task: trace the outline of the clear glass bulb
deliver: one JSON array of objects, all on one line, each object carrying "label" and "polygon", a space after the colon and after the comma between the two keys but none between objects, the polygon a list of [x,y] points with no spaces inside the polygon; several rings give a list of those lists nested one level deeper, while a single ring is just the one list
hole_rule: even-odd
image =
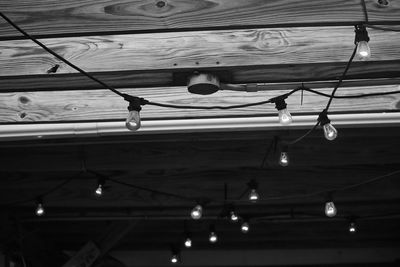
[{"label": "clear glass bulb", "polygon": [[337,214],[337,210],[333,202],[331,200],[330,202],[326,202],[325,207],[325,213],[327,217],[333,217]]},{"label": "clear glass bulb", "polygon": [[175,253],[173,256],[172,254],[171,261],[173,263],[177,263],[178,261],[178,257]]},{"label": "clear glass bulb", "polygon": [[36,210],[36,214],[37,216],[41,216],[44,215],[45,212],[42,204],[40,202],[37,206]]},{"label": "clear glass bulb", "polygon": [[195,220],[197,220],[201,218],[202,216],[202,207],[201,205],[197,205],[192,209],[191,213],[191,217]]},{"label": "clear glass bulb", "polygon": [[243,222],[241,226],[241,229],[242,233],[247,233],[249,230],[249,226],[248,222]]},{"label": "clear glass bulb", "polygon": [[256,190],[257,189],[251,189],[251,190],[249,194],[249,200],[253,202],[256,202],[259,198],[259,196]]},{"label": "clear glass bulb", "polygon": [[349,226],[349,232],[351,233],[355,233],[356,231],[356,224],[353,222],[351,222]]},{"label": "clear glass bulb", "polygon": [[292,117],[290,113],[287,109],[288,108],[285,108],[278,111],[279,120],[282,125],[289,125],[292,121]]},{"label": "clear glass bulb", "polygon": [[102,190],[102,186],[100,183],[95,191],[95,193],[97,196],[101,196],[102,194],[103,188]]},{"label": "clear glass bulb", "polygon": [[211,232],[209,237],[209,241],[212,243],[216,243],[218,239],[216,233],[215,232]]},{"label": "clear glass bulb", "polygon": [[323,127],[325,138],[328,140],[332,140],[336,139],[338,134],[337,130],[333,127],[331,123],[326,123]]},{"label": "clear glass bulb", "polygon": [[187,237],[184,243],[184,244],[186,248],[190,248],[192,245],[192,240],[188,237]]},{"label": "clear glass bulb", "polygon": [[281,152],[280,159],[279,158],[279,163],[281,166],[285,166],[284,167],[289,165],[289,157],[287,152]]},{"label": "clear glass bulb", "polygon": [[366,41],[359,41],[357,45],[357,50],[356,52],[360,60],[366,60],[370,58],[371,54],[370,48],[368,42]]},{"label": "clear glass bulb", "polygon": [[235,221],[234,222],[238,221],[239,218],[238,217],[235,213],[236,212],[232,211],[230,213],[230,217],[231,221]]},{"label": "clear glass bulb", "polygon": [[128,129],[132,131],[134,131],[138,130],[141,126],[141,121],[139,111],[133,110],[131,111],[129,111],[125,124]]}]

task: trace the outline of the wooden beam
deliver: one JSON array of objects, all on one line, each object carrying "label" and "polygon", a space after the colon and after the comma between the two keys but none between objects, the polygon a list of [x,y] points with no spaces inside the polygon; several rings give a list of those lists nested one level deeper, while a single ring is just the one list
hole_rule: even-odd
[{"label": "wooden beam", "polygon": [[[99,2],[94,0],[77,1],[71,0],[55,3],[49,0],[44,0],[37,2],[28,1],[18,2],[11,0],[3,0],[0,4],[0,9],[29,32],[36,35],[81,35],[100,31],[105,33],[128,31],[133,32],[178,30],[187,29],[235,27],[273,26],[280,25],[353,25],[365,20],[360,0],[333,0],[327,3],[316,0],[305,1],[295,0],[262,1],[258,0],[213,0],[181,1],[171,0],[149,1],[128,1],[124,0],[114,1],[108,0]],[[375,23],[399,23],[399,14],[400,6],[397,1],[380,2],[371,0],[366,1],[370,22]],[[19,34],[4,22],[0,21],[0,36],[8,38],[18,38]]]},{"label": "wooden beam", "polygon": [[[253,29],[233,31],[211,31],[176,33],[143,34],[137,35],[116,35],[43,39],[42,41],[57,52],[85,70],[89,72],[144,70],[151,70],[207,68],[241,67],[258,65],[305,64],[336,62],[347,62],[352,52],[354,45],[354,27],[309,27],[303,28]],[[0,49],[2,53],[0,60],[0,76],[45,74],[57,64],[60,65],[56,73],[75,73],[76,71],[63,64],[28,40],[0,41]],[[371,61],[385,61],[400,60],[400,35],[394,32],[370,30]]]},{"label": "wooden beam", "polygon": [[[127,102],[118,96],[106,90],[81,90],[79,91],[58,91],[7,93],[1,94],[0,103],[1,109],[0,118],[0,123],[30,122],[91,121],[124,120],[127,115]],[[274,90],[251,93],[241,92],[221,91],[216,94],[207,96],[190,95],[185,87],[172,87],[168,88],[153,88],[125,89],[121,91],[142,97],[152,101],[172,104],[209,106],[214,105],[229,105],[242,104],[262,101],[287,92],[287,90]],[[230,110],[187,110],[163,108],[148,105],[143,107],[141,114],[142,119],[192,118],[211,117],[268,115],[275,116],[277,112],[273,104]],[[377,97],[373,97],[358,99],[337,99],[333,101],[331,112],[337,112],[344,113],[349,112],[394,111],[399,110],[400,94]],[[315,114],[321,111],[327,103],[327,98],[304,92],[303,104],[301,101],[301,93],[297,92],[286,100],[292,114]],[[398,85],[388,85],[384,86],[349,87],[339,89],[338,95],[346,95],[361,94],[369,92],[385,92],[399,90]],[[330,95],[332,88],[323,88],[318,90]]]},{"label": "wooden beam", "polygon": [[[201,71],[212,72],[219,76],[221,82],[234,84],[253,83],[279,83],[275,85],[270,84],[267,90],[286,89],[292,89],[297,87],[302,83],[311,88],[332,87],[335,80],[340,77],[344,69],[344,63],[325,63],[280,65],[222,68],[200,68]],[[72,74],[46,74],[38,75],[6,76],[0,77],[0,92],[48,91],[94,89],[99,89],[99,85],[81,74],[74,73]],[[97,78],[116,88],[159,87],[186,86],[186,77],[198,69],[191,69],[156,71],[124,71],[91,73]],[[400,60],[395,61],[353,62],[341,87],[349,87],[400,84],[400,70]]]}]

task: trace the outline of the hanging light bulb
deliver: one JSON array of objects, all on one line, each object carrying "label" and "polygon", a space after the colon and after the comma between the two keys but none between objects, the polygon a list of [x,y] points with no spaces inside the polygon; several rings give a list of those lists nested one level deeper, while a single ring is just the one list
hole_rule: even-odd
[{"label": "hanging light bulb", "polygon": [[258,183],[254,180],[252,180],[247,184],[250,189],[250,193],[249,193],[248,197],[251,202],[257,202],[259,198],[259,194],[257,192],[258,187]]},{"label": "hanging light bulb", "polygon": [[239,218],[234,211],[235,210],[231,210],[230,213],[230,220],[233,222],[237,222]]},{"label": "hanging light bulb", "polygon": [[289,165],[289,158],[288,151],[288,147],[287,145],[283,145],[280,156],[279,163],[280,165],[284,167]]},{"label": "hanging light bulb", "polygon": [[210,227],[209,242],[212,243],[216,243],[218,239],[215,229],[215,227],[216,226],[212,225]]},{"label": "hanging light bulb", "polygon": [[103,178],[99,178],[101,179],[98,179],[98,185],[95,191],[96,196],[100,196],[98,197],[102,196],[103,192],[103,188],[105,183],[105,180]]},{"label": "hanging light bulb", "polygon": [[197,220],[201,218],[202,216],[203,209],[201,205],[199,204],[198,204],[192,209],[191,214],[192,219]]},{"label": "hanging light bulb", "polygon": [[325,138],[330,141],[336,139],[338,134],[337,131],[332,125],[327,115],[327,111],[325,108],[319,115],[318,120],[320,125],[323,127],[324,133]]},{"label": "hanging light bulb", "polygon": [[37,200],[37,206],[36,211],[35,211],[37,216],[41,216],[44,215],[45,211],[43,205],[42,197],[41,199],[40,196]]},{"label": "hanging light bulb", "polygon": [[172,264],[178,263],[180,260],[179,253],[174,250],[172,250],[172,251],[171,260],[170,258]]},{"label": "hanging light bulb", "polygon": [[128,129],[132,131],[134,131],[138,130],[141,126],[141,121],[140,116],[141,106],[146,104],[149,102],[148,101],[142,98],[137,97],[124,94],[124,99],[129,102],[128,111],[129,111],[125,124]]},{"label": "hanging light bulb", "polygon": [[356,227],[356,223],[353,221],[351,221],[349,225],[349,232],[351,233],[355,233],[357,229]]},{"label": "hanging light bulb", "polygon": [[273,99],[272,100],[273,103],[275,103],[275,106],[278,111],[278,115],[280,123],[283,125],[289,125],[292,121],[292,117],[290,113],[287,109],[287,105],[285,101],[285,100],[287,97],[285,94],[284,96],[280,96]]},{"label": "hanging light bulb", "polygon": [[188,248],[192,247],[192,241],[190,237],[188,236],[187,236],[184,243],[185,247]]},{"label": "hanging light bulb", "polygon": [[356,33],[354,42],[357,46],[356,54],[360,60],[366,60],[370,58],[371,54],[370,48],[368,44],[368,43],[370,39],[368,35],[368,33],[365,26],[363,25],[356,25],[355,28],[355,33]]},{"label": "hanging light bulb", "polygon": [[287,152],[282,151],[280,155],[279,163],[280,165],[286,167],[284,166],[288,166],[289,162],[289,157]]},{"label": "hanging light bulb", "polygon": [[173,254],[171,257],[171,262],[173,263],[177,263],[178,262],[178,258],[177,255]]},{"label": "hanging light bulb", "polygon": [[336,216],[337,212],[337,210],[333,201],[328,201],[327,203],[326,201],[325,208],[325,213],[327,217],[332,217]]},{"label": "hanging light bulb", "polygon": [[241,226],[241,229],[242,233],[248,233],[249,229],[249,223],[246,221],[244,221]]}]

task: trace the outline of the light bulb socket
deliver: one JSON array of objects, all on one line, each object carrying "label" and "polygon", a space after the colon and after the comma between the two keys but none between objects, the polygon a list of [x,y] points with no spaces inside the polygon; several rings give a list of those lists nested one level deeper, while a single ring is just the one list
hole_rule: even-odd
[{"label": "light bulb socket", "polygon": [[253,179],[247,183],[247,185],[251,191],[253,188],[254,190],[258,189],[258,184],[256,180]]},{"label": "light bulb socket", "polygon": [[98,184],[98,186],[104,187],[106,180],[105,178],[98,178],[97,182]]},{"label": "light bulb socket", "polygon": [[318,121],[321,126],[323,126],[331,122],[327,115],[328,113],[326,109],[325,109],[321,112],[320,113],[318,117]]},{"label": "light bulb socket", "polygon": [[140,107],[149,103],[148,102],[148,101],[143,98],[138,98],[140,97],[133,96],[126,94],[123,95],[125,101],[129,102],[128,110],[131,111],[135,111],[140,112],[142,108]]},{"label": "light bulb socket", "polygon": [[285,101],[285,99],[288,97],[285,95],[281,96],[279,96],[272,99],[271,102],[275,104],[275,108],[279,111],[280,110],[286,109],[287,105]]},{"label": "light bulb socket", "polygon": [[354,42],[356,46],[359,42],[364,41],[369,42],[370,38],[369,39],[368,33],[366,29],[365,25],[355,25],[355,40]]}]

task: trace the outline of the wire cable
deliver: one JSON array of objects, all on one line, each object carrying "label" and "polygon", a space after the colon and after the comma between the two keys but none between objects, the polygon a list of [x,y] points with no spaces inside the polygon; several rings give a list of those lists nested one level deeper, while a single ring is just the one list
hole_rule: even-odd
[{"label": "wire cable", "polygon": [[347,73],[354,58],[357,50],[357,46],[354,46],[353,52],[349,60],[346,65],[345,69],[342,74],[335,87],[332,92],[328,102],[325,109],[328,111],[336,92],[342,83],[345,78]]},{"label": "wire cable", "polygon": [[40,194],[38,194],[34,197],[28,198],[24,200],[17,201],[8,203],[4,203],[0,204],[0,207],[9,207],[27,203],[30,202],[35,201],[37,198],[39,196],[43,198],[49,195],[62,188],[69,183],[72,179],[73,178],[69,178],[58,184],[52,188]]},{"label": "wire cable", "polygon": [[400,32],[400,29],[397,29],[384,27],[372,25],[369,24],[369,20],[368,11],[367,9],[365,0],[361,0],[361,3],[365,19],[365,25],[366,27],[379,30],[388,31]]},{"label": "wire cable", "polygon": [[124,98],[124,94],[123,94],[114,88],[110,86],[104,82],[96,78],[71,62],[55,52],[51,49],[35,38],[22,29],[17,25],[3,13],[1,12],[0,11],[0,16],[5,20],[13,27],[22,34],[26,37],[31,40],[42,48],[47,52],[54,56],[58,59],[62,61],[69,66],[76,70],[90,79],[94,81],[113,92],[114,93]]}]

